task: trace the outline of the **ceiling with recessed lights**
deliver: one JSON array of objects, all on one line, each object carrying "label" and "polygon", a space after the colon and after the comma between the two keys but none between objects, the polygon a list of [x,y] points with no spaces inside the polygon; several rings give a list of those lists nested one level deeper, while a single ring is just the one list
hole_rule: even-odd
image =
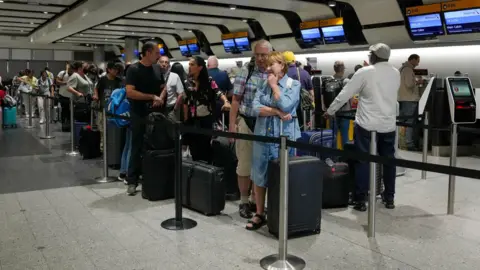
[{"label": "ceiling with recessed lights", "polygon": [[[321,50],[338,50],[350,49],[381,41],[396,47],[410,46],[414,44],[405,27],[403,9],[407,5],[419,5],[423,3],[442,2],[435,0],[278,0],[263,1],[249,0],[84,0],[0,0],[0,45],[6,46],[8,38],[41,46],[48,44],[80,46],[100,44],[124,46],[126,38],[131,37],[142,40],[155,39],[162,41],[175,58],[182,58],[178,49],[178,40],[194,38],[208,41],[210,51],[220,57],[231,56],[225,52],[221,40],[221,35],[238,31],[247,31],[250,38],[257,39],[267,36],[276,50],[306,51],[298,42],[298,27],[301,22],[338,17],[344,17],[345,22],[349,24],[350,29],[349,44],[322,47]],[[351,39],[357,39],[352,45]],[[376,9],[382,11],[372,13]]]}]

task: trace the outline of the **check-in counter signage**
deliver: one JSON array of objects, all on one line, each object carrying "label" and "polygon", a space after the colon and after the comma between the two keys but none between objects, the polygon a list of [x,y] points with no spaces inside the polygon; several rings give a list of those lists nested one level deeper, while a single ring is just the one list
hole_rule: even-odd
[{"label": "check-in counter signage", "polygon": [[414,7],[410,7],[406,9],[406,14],[408,22],[407,27],[413,40],[422,40],[434,38],[446,34],[450,35],[455,34],[476,33],[480,33],[480,0],[459,0]]},{"label": "check-in counter signage", "polygon": [[342,17],[336,18],[305,22],[300,23],[300,29],[302,37],[304,44],[309,45],[334,44],[347,42],[344,31],[343,24],[343,18]]}]

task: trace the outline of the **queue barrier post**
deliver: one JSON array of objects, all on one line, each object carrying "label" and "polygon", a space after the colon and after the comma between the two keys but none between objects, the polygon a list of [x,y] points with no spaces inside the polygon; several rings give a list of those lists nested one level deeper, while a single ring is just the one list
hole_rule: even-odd
[{"label": "queue barrier post", "polygon": [[[370,162],[369,194],[368,215],[368,238],[375,238],[375,219],[376,197],[376,162]],[[376,136],[377,135],[376,131],[371,131],[370,151],[370,155],[376,155],[377,153],[376,145],[377,141]]]},{"label": "queue barrier post", "polygon": [[[454,215],[455,194],[456,176],[454,175],[449,175],[448,194],[448,199],[447,214],[449,215]],[[458,140],[457,124],[454,123],[452,124],[451,141],[450,166],[452,167],[456,167],[457,153],[457,138]]]},{"label": "queue barrier post", "polygon": [[34,112],[32,112],[32,102],[31,97],[32,97],[31,93],[28,93],[28,105],[27,103],[28,109],[28,113],[27,118],[28,116],[28,126],[24,127],[27,129],[31,129],[34,128],[33,123],[33,116],[32,116]]},{"label": "queue barrier post", "polygon": [[[106,106],[103,106],[103,119],[102,123],[103,127],[103,176],[95,179],[99,183],[108,183],[116,181],[117,180],[113,177],[109,177],[108,161],[108,145],[107,140],[108,136],[107,121],[107,113]],[[93,126],[93,108],[91,111],[91,126]]]},{"label": "queue barrier post", "polygon": [[80,154],[77,150],[76,152],[75,139],[75,132],[74,113],[74,107],[73,98],[74,97],[70,98],[70,119],[71,129],[70,133],[71,141],[71,148],[70,152],[67,152],[66,155],[74,157],[77,156],[81,155]]},{"label": "queue barrier post", "polygon": [[[279,225],[279,247],[278,254],[274,254],[263,258],[260,262],[260,266],[264,269],[273,270],[300,270],[305,268],[306,264],[304,260],[293,255],[288,254],[287,250],[288,232],[288,173],[289,175],[288,166],[288,159],[287,136],[281,136],[280,151],[280,190]],[[282,127],[280,127],[281,131]]]},{"label": "queue barrier post", "polygon": [[[428,118],[429,116],[428,111],[425,111],[424,114],[424,124],[425,126],[423,132],[423,137],[422,156],[422,161],[423,163],[427,163],[428,153],[428,146],[429,136],[429,132],[427,127],[429,123],[429,119]],[[421,175],[421,179],[425,180],[427,176],[427,172],[424,170],[422,170]]]},{"label": "queue barrier post", "polygon": [[161,223],[161,227],[168,230],[187,230],[193,228],[197,226],[197,222],[191,219],[183,217],[182,208],[182,150],[182,135],[180,131],[180,122],[175,125],[176,138],[175,143],[175,182],[175,217],[166,220]]},{"label": "queue barrier post", "polygon": [[44,98],[44,103],[45,121],[45,134],[44,136],[40,136],[41,139],[52,139],[56,137],[51,135],[50,134],[50,124],[51,116],[50,103],[50,99],[48,96],[44,96],[41,98]]}]

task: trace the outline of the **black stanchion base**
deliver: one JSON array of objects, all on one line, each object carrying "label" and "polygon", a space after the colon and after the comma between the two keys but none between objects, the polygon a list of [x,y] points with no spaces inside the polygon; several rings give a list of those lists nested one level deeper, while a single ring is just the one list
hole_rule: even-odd
[{"label": "black stanchion base", "polygon": [[197,226],[197,222],[191,219],[185,218],[180,219],[182,220],[178,220],[175,218],[171,218],[161,223],[161,227],[168,230],[187,230],[193,228]]}]

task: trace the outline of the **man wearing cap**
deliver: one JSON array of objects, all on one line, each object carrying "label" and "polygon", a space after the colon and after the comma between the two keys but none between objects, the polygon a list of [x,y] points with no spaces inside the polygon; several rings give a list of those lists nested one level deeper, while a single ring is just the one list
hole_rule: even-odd
[{"label": "man wearing cap", "polygon": [[[293,52],[289,51],[285,51],[283,54],[287,64],[289,64],[287,76],[295,80],[298,80],[301,84],[301,88],[307,90],[310,94],[313,100],[314,94],[313,85],[310,74],[302,68],[297,66],[295,56]],[[297,110],[298,121],[302,126],[304,122],[303,117],[303,113],[301,109],[301,103],[300,101]],[[306,130],[304,126],[302,130]]]},{"label": "man wearing cap", "polygon": [[[386,157],[394,158],[395,148],[396,113],[398,92],[400,85],[400,72],[388,62],[390,55],[390,49],[388,45],[381,43],[370,46],[369,65],[358,70],[329,107],[325,115],[326,117],[333,116],[354,94],[359,94],[359,102],[356,114],[355,137],[355,143],[357,150],[368,154],[372,130],[377,132],[377,145],[378,155]],[[369,163],[361,161],[355,167],[356,190],[354,199],[355,203],[354,209],[360,211],[366,211],[366,203],[369,187]],[[396,168],[392,166],[383,165],[383,179],[385,187],[382,198],[386,208],[391,209],[395,207],[394,203]]]}]

